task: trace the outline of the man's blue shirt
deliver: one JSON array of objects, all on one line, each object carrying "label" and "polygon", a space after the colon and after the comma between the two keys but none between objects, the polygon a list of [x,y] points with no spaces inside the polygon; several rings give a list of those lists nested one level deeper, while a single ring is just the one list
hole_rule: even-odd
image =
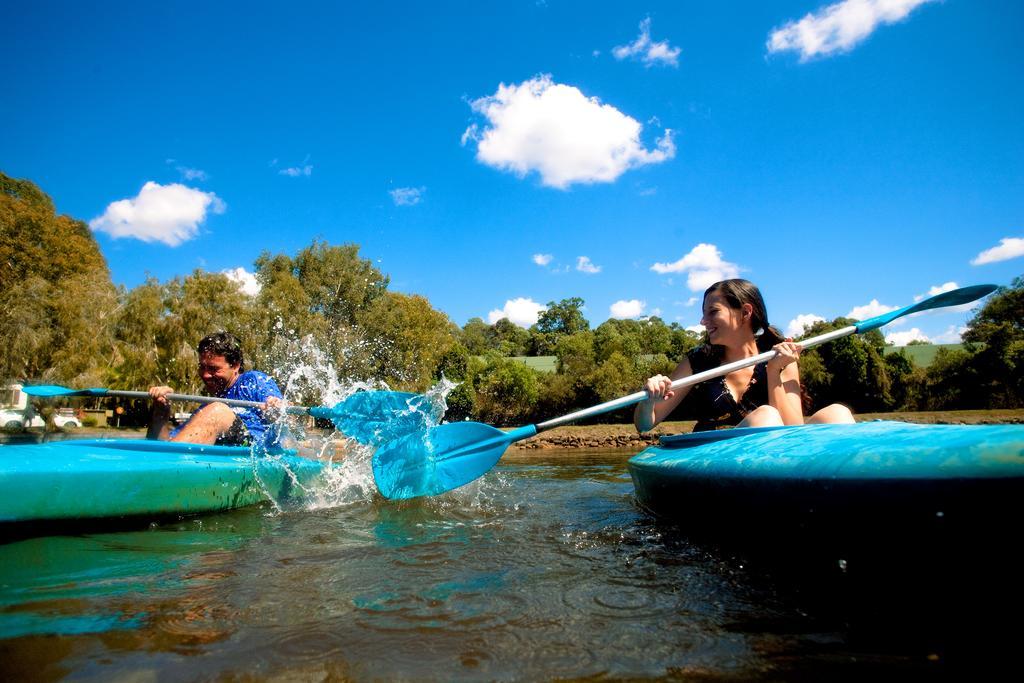
[{"label": "man's blue shirt", "polygon": [[[254,370],[243,372],[236,380],[219,398],[264,402],[270,397],[284,398],[282,393],[274,380],[264,373]],[[275,445],[279,436],[276,424],[266,418],[261,410],[255,408],[231,407],[246,427],[252,444],[265,447]],[[171,430],[171,437],[177,434],[184,425]]]}]

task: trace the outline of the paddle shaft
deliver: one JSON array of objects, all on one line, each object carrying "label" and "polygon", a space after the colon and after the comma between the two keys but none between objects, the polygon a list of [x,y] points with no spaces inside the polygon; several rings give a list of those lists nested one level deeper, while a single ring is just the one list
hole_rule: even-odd
[{"label": "paddle shaft", "polygon": [[[196,395],[188,395],[172,393],[165,396],[168,400],[172,400],[203,403],[223,403],[230,406],[260,408],[266,407],[264,402]],[[143,391],[119,390],[104,390],[101,396],[115,396],[120,397],[150,399],[150,393]],[[294,406],[288,406],[285,411],[290,414],[306,414],[310,412],[310,407]]]},{"label": "paddle shaft", "polygon": [[[537,433],[593,416],[609,412],[638,403],[649,397],[647,391],[641,391],[598,405],[536,424]],[[676,390],[697,384],[707,380],[726,375],[734,371],[769,361],[778,354],[774,349],[760,354],[675,380],[671,384],[671,389]],[[852,325],[798,342],[805,349],[814,347],[830,341],[857,333],[857,326]]]}]

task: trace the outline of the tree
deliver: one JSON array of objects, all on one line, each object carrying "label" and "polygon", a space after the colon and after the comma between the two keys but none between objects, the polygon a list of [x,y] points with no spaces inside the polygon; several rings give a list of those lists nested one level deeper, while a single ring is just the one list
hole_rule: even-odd
[{"label": "tree", "polygon": [[460,337],[462,343],[470,354],[476,356],[481,356],[485,354],[489,347],[489,338],[490,326],[477,316],[468,320],[462,330]]},{"label": "tree", "polygon": [[628,358],[636,358],[641,352],[641,341],[635,321],[610,319],[597,327],[593,332],[594,342],[595,358],[598,364],[605,362],[615,353]]},{"label": "tree", "polygon": [[495,322],[489,329],[487,337],[489,349],[496,350],[501,356],[518,356],[525,355],[530,336],[529,332],[515,324],[505,317]]},{"label": "tree", "polygon": [[962,337],[972,355],[971,360],[979,381],[984,387],[984,402],[976,407],[1013,407],[1024,405],[1024,367],[1021,363],[1021,350],[1024,345],[1024,277],[1016,277],[1009,287],[1000,288],[986,302],[970,321]]},{"label": "tree", "polygon": [[363,347],[369,354],[371,376],[385,381],[391,386],[423,391],[430,386],[440,360],[456,343],[454,326],[444,314],[432,308],[423,296],[387,292],[377,298],[361,318],[361,330],[363,334]]},{"label": "tree", "polygon": [[594,333],[587,331],[561,337],[554,350],[558,360],[557,367],[557,373],[574,377],[578,380],[592,372],[596,366],[595,351],[595,337]]},{"label": "tree", "polygon": [[479,377],[476,385],[477,407],[481,419],[492,424],[505,425],[521,424],[531,415],[539,397],[539,382],[535,371],[523,364],[493,354],[488,360],[488,364]]},{"label": "tree", "polygon": [[[848,405],[856,412],[873,412],[887,410],[893,400],[890,394],[890,382],[882,355],[886,343],[880,332],[873,330],[864,334],[844,337],[805,352],[801,359],[801,380],[805,391],[812,401],[814,409],[836,402]],[[814,336],[850,325],[853,321],[846,318],[838,318],[830,322],[819,321],[807,327],[807,336]]]},{"label": "tree", "polygon": [[537,323],[531,328],[532,336],[532,355],[549,355],[553,352],[559,338],[589,330],[589,323],[583,315],[584,299],[577,297],[572,297],[558,302],[550,301],[546,309],[539,314]]},{"label": "tree", "polygon": [[97,382],[112,351],[112,318],[117,302],[106,263],[90,230],[82,221],[56,214],[52,200],[30,181],[14,179],[0,172],[0,310],[5,311],[0,321],[0,379],[44,379],[69,383]]},{"label": "tree", "polygon": [[384,295],[390,280],[367,260],[359,257],[359,246],[354,244],[336,246],[315,240],[310,246],[301,250],[292,262],[293,271],[307,295],[311,311],[320,314],[331,324],[343,323],[351,326],[358,321],[361,313],[369,309],[376,299]]},{"label": "tree", "polygon": [[899,409],[907,409],[915,393],[915,384],[916,380],[915,365],[912,359],[902,349],[897,352],[884,355],[884,360],[886,368],[886,373],[890,381],[891,404],[886,410]]}]

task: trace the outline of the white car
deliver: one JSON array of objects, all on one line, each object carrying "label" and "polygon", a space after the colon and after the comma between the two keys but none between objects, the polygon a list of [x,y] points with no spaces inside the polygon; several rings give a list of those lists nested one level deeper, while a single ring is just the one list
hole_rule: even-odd
[{"label": "white car", "polygon": [[[2,409],[0,413],[0,428],[11,430],[20,430],[30,427],[45,427],[45,420],[37,414],[33,413],[31,419],[27,420],[27,416],[23,411],[12,409]],[[54,417],[54,422],[57,427],[63,429],[75,429],[83,426],[70,410],[66,411],[62,409]]]}]

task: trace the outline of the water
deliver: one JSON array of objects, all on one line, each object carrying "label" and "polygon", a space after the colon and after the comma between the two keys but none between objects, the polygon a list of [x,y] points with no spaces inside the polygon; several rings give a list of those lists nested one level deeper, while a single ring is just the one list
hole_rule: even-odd
[{"label": "water", "polygon": [[683,529],[657,521],[635,505],[625,463],[631,452],[553,452],[510,454],[482,481],[437,498],[393,503],[368,494],[334,506],[285,513],[266,506],[135,529],[20,539],[0,545],[0,676],[5,680],[208,680],[212,679],[499,680],[666,678],[703,681],[800,680],[938,677],[947,661],[915,633],[851,626],[850,615],[828,590],[816,592],[729,549],[689,538]]}]

